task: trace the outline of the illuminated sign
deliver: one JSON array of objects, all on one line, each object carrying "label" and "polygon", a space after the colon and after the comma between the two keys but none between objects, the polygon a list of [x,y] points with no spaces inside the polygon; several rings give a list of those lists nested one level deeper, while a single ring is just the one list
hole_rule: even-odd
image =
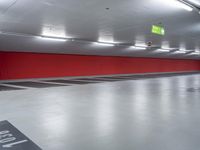
[{"label": "illuminated sign", "polygon": [[152,25],[152,30],[150,31],[154,34],[161,35],[165,35],[165,31],[164,27],[157,25]]}]

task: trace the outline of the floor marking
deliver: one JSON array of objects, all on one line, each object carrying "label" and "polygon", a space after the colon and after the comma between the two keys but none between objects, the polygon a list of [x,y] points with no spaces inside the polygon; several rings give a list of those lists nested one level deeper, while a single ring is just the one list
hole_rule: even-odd
[{"label": "floor marking", "polygon": [[15,145],[17,145],[23,143],[28,142],[28,140],[24,140],[20,141],[8,144],[1,146],[5,148],[10,148],[14,146]]},{"label": "floor marking", "polygon": [[0,150],[43,150],[40,147],[35,144],[35,143],[22,133],[15,127],[9,122],[7,121],[0,121]]}]

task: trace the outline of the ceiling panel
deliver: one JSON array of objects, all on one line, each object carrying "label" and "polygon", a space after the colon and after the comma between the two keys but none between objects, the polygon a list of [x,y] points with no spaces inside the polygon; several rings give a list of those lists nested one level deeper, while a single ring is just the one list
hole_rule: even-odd
[{"label": "ceiling panel", "polygon": [[0,13],[3,14],[14,4],[15,4],[16,0],[1,0],[0,3]]},{"label": "ceiling panel", "polygon": [[[136,51],[127,53],[126,48],[122,47],[115,48],[115,51],[105,47],[101,48],[106,50],[99,50],[99,47],[92,46],[92,51],[90,48],[90,44],[74,44],[72,45],[65,43],[48,42],[33,40],[37,38],[30,36],[50,35],[48,36],[70,37],[84,40],[95,41],[102,40],[123,43],[136,43],[138,42],[145,43],[152,40],[153,45],[160,46],[166,44],[174,48],[184,47],[186,49],[199,49],[200,47],[199,41],[200,37],[200,24],[199,22],[200,16],[196,11],[188,12],[183,9],[169,5],[169,1],[157,0],[123,0],[71,0],[0,0],[0,30],[5,33],[0,35],[0,47],[4,50],[33,51],[37,51],[69,53],[73,53],[107,55],[123,55],[133,56],[137,55],[154,56],[156,57],[164,54],[158,54],[146,52],[138,54]],[[151,32],[151,25],[162,23],[166,30],[166,35],[164,36],[153,35]],[[175,57],[172,55],[166,55],[166,57]],[[21,34],[25,34],[26,36],[21,36]],[[6,35],[7,32],[10,35]]]}]

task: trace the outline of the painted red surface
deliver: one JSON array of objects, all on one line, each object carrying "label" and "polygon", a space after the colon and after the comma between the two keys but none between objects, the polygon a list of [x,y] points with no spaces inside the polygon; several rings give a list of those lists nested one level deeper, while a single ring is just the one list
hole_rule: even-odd
[{"label": "painted red surface", "polygon": [[73,55],[49,54],[28,53],[6,52],[0,52],[0,80],[11,79],[39,78],[53,77],[76,76],[102,75],[117,74],[147,73],[160,72],[168,72],[191,71],[196,71],[200,70],[200,61],[194,60],[180,60],[169,59],[147,58],[139,58],[123,57],[101,56],[95,56]]}]

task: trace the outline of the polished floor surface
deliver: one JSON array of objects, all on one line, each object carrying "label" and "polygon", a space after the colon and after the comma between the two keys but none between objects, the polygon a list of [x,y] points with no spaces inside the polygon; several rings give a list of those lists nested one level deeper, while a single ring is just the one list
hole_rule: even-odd
[{"label": "polished floor surface", "polygon": [[44,150],[136,150],[199,150],[200,144],[200,74],[177,76],[172,77],[152,78],[136,80],[123,80],[112,82],[105,82],[89,84],[69,86],[64,86],[45,88],[32,88],[23,90],[5,91],[0,91],[0,121],[7,120],[37,144]]}]

